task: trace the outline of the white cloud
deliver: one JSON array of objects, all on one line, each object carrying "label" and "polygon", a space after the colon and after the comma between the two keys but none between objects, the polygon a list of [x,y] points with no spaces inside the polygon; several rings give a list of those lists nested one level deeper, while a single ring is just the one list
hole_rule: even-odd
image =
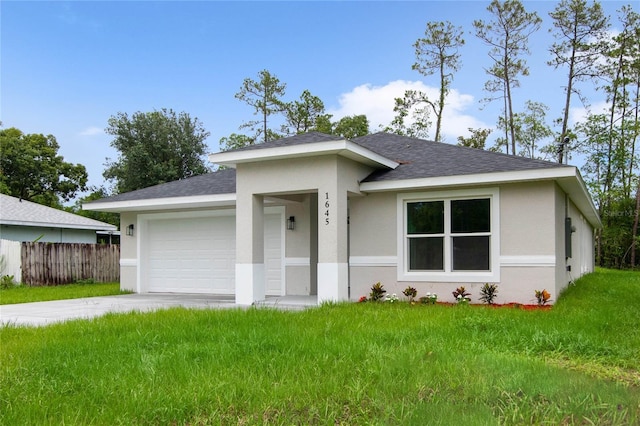
[{"label": "white cloud", "polygon": [[569,122],[570,126],[575,126],[575,124],[581,122],[585,122],[589,114],[603,114],[607,113],[610,105],[607,101],[598,101],[591,105],[588,109],[584,106],[578,107],[574,107],[570,108],[569,115]]},{"label": "white cloud", "polygon": [[104,134],[104,129],[98,127],[92,126],[83,130],[78,134],[81,136],[92,136]]},{"label": "white cloud", "polygon": [[[428,86],[419,81],[411,81],[398,80],[390,82],[383,86],[374,86],[370,84],[364,84],[356,87],[349,92],[340,95],[338,108],[329,109],[328,113],[332,114],[334,121],[345,116],[363,114],[368,117],[371,131],[377,131],[381,125],[386,127],[393,119],[395,114],[393,110],[395,103],[395,98],[402,98],[406,90],[413,90],[425,92],[430,99],[437,99],[439,95],[438,88]],[[442,127],[442,133],[445,141],[452,143],[456,141],[458,136],[469,134],[467,128],[493,128],[472,116],[463,112],[475,103],[472,95],[462,94],[453,89],[449,94],[445,105]],[[430,131],[430,137],[434,135],[433,125]]]}]

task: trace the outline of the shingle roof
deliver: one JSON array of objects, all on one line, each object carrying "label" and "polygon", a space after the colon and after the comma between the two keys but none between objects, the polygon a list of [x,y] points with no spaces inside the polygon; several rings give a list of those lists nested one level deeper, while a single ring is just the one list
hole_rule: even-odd
[{"label": "shingle roof", "polygon": [[0,223],[4,225],[41,226],[60,228],[102,230],[107,230],[111,231],[118,230],[116,226],[60,210],[17,198],[4,194],[0,194]]},{"label": "shingle roof", "polygon": [[353,139],[352,142],[401,164],[393,170],[379,170],[374,172],[366,178],[364,182],[412,179],[485,173],[541,169],[546,168],[569,167],[555,163],[471,148],[429,141],[386,133],[378,133]]},{"label": "shingle roof", "polygon": [[254,150],[265,149],[286,146],[291,146],[311,143],[346,140],[345,138],[318,132],[309,132],[307,133],[299,134],[289,137],[273,140],[268,142],[251,145],[233,150],[234,152]]},{"label": "shingle roof", "polygon": [[[569,167],[555,163],[452,145],[396,135],[388,133],[378,133],[353,139],[352,142],[382,156],[401,164],[394,169],[383,169],[375,171],[362,182],[368,182],[411,179],[484,173],[528,170],[561,167]],[[89,204],[111,202],[155,199],[204,195],[234,194],[236,190],[236,169],[225,169],[219,171],[181,180],[158,185],[106,198]],[[256,150],[287,146],[345,140],[343,138],[316,132],[311,132],[238,149],[233,151]]]},{"label": "shingle roof", "polygon": [[236,173],[235,169],[226,169],[176,181],[153,186],[109,197],[96,201],[96,203],[151,199],[195,196],[201,195],[232,194],[236,192]]}]

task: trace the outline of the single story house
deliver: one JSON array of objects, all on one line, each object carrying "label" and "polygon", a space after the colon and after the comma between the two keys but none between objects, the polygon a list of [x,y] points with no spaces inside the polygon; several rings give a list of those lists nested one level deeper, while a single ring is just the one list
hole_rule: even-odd
[{"label": "single story house", "polygon": [[121,227],[130,231],[121,241],[121,288],[138,292],[179,292],[235,295],[236,304],[249,305],[271,295],[317,295],[317,302],[355,300],[369,294],[371,285],[380,281],[389,293],[400,294],[408,286],[416,287],[419,296],[437,292],[440,301],[453,301],[452,291],[462,284],[471,292],[472,303],[478,303],[479,289],[485,282],[498,284],[498,302],[534,303],[534,290],[547,289],[554,301],[571,280],[594,270],[594,229],[601,226],[600,218],[576,167],[378,132],[350,140],[315,132],[210,155],[210,161],[226,167],[208,174],[125,193],[84,205],[86,209],[121,213]]},{"label": "single story house", "polygon": [[96,244],[98,233],[102,234],[117,233],[117,227],[113,225],[21,199],[4,194],[0,194],[0,239],[15,241],[73,243],[85,243]]}]

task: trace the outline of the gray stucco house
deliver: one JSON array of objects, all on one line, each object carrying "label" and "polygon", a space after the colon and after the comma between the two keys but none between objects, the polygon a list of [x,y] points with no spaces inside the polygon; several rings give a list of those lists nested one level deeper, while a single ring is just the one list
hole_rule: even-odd
[{"label": "gray stucco house", "polygon": [[179,292],[235,295],[236,304],[249,305],[270,295],[317,295],[317,301],[355,300],[369,293],[370,286],[380,280],[390,293],[399,293],[409,285],[416,287],[419,295],[436,292],[445,301],[456,287],[463,285],[472,292],[472,302],[478,302],[479,287],[486,282],[499,284],[498,303],[534,301],[534,290],[548,289],[554,299],[571,280],[594,270],[594,229],[602,225],[577,167],[382,133],[349,140],[314,132],[235,150],[212,154],[209,160],[228,168],[208,174],[126,193],[87,204],[86,209],[121,213],[121,228],[131,230],[121,241],[121,287],[136,292]]},{"label": "gray stucco house", "polygon": [[86,243],[95,244],[97,240],[97,233],[101,232],[106,234],[117,232],[117,227],[113,225],[74,214],[14,197],[4,194],[0,194],[0,239],[15,241],[33,241],[67,243]]}]

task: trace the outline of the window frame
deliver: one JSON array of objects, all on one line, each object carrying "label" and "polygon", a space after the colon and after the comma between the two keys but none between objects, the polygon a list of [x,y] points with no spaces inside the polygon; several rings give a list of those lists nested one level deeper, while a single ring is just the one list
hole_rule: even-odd
[{"label": "window frame", "polygon": [[[397,195],[398,239],[398,252],[397,269],[398,281],[470,282],[500,282],[500,219],[499,187],[487,188],[444,191],[402,193]],[[444,201],[444,270],[429,270],[413,271],[409,269],[410,256],[409,249],[409,239],[414,238],[420,238],[420,234],[408,234],[408,227],[407,205],[410,203]],[[490,219],[490,231],[474,233],[451,233],[451,202],[456,200],[475,199],[484,199],[489,199]],[[489,271],[453,271],[453,238],[465,236],[489,236]],[[437,237],[429,234],[424,237]]]}]

